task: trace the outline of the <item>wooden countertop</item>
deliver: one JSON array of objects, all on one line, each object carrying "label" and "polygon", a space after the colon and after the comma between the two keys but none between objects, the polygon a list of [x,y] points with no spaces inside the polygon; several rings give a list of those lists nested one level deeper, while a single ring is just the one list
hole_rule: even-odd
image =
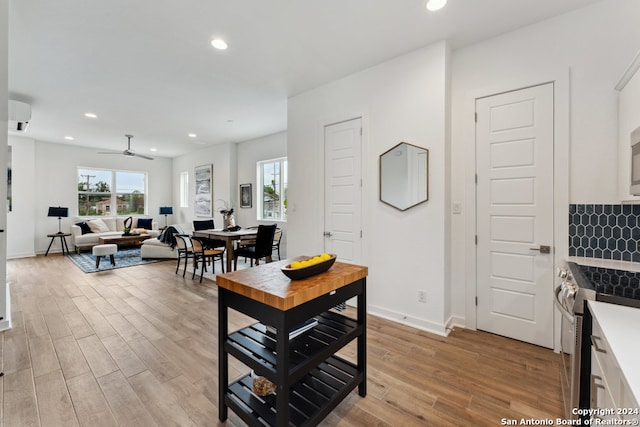
[{"label": "wooden countertop", "polygon": [[368,272],[367,267],[344,263],[336,261],[328,271],[302,280],[291,280],[281,272],[281,267],[285,266],[296,260],[305,259],[309,257],[298,257],[294,258],[265,264],[252,268],[216,275],[216,282],[217,286],[252,299],[281,310],[287,310],[335,290],[367,276]]}]

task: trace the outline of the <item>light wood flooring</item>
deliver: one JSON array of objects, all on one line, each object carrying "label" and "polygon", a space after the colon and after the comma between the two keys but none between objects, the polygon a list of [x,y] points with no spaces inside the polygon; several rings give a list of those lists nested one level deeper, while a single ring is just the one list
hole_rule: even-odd
[{"label": "light wood flooring", "polygon": [[[0,334],[0,350],[4,377],[0,377],[1,419],[3,426],[206,426],[219,425],[217,405],[217,291],[214,283],[206,278],[202,283],[174,274],[175,262],[170,261],[86,275],[62,255],[54,254],[8,261],[8,274],[12,299],[13,328]],[[446,338],[420,331],[369,315],[368,322],[368,395],[363,399],[353,392],[322,422],[323,426],[498,426],[502,418],[554,418],[562,416],[558,356],[549,350],[486,333],[457,329]],[[231,330],[248,324],[252,320],[231,311]],[[243,365],[232,359],[231,379],[247,371]],[[352,344],[341,352],[344,357],[353,359],[355,349]],[[226,425],[244,425],[231,411]]]}]

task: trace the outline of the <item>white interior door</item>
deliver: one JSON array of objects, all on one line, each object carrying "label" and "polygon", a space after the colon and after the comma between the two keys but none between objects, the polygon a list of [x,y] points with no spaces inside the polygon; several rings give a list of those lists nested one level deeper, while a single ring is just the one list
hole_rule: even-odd
[{"label": "white interior door", "polygon": [[325,239],[324,250],[328,253],[335,253],[340,261],[355,263],[361,262],[361,152],[361,118],[325,126],[325,222],[324,226]]},{"label": "white interior door", "polygon": [[[553,148],[554,143],[553,120],[553,83],[542,85],[483,98],[476,100],[477,216],[477,328],[549,348],[553,347]],[[546,253],[544,246],[550,247],[550,253]]]}]

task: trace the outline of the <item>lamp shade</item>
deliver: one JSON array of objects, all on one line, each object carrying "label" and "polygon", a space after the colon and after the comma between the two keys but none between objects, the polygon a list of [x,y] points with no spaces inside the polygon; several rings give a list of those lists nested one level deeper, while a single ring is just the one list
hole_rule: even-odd
[{"label": "lamp shade", "polygon": [[170,207],[160,207],[159,210],[159,214],[162,215],[169,215],[173,214],[173,212],[172,207],[168,206]]},{"label": "lamp shade", "polygon": [[68,217],[68,208],[66,207],[49,207],[48,210],[48,217]]}]

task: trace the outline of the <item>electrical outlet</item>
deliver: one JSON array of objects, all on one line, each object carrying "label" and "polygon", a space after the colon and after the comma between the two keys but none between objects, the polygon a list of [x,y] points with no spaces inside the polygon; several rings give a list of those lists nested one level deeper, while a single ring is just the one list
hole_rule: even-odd
[{"label": "electrical outlet", "polygon": [[427,295],[426,291],[419,291],[418,294],[418,302],[422,303],[426,303]]}]

